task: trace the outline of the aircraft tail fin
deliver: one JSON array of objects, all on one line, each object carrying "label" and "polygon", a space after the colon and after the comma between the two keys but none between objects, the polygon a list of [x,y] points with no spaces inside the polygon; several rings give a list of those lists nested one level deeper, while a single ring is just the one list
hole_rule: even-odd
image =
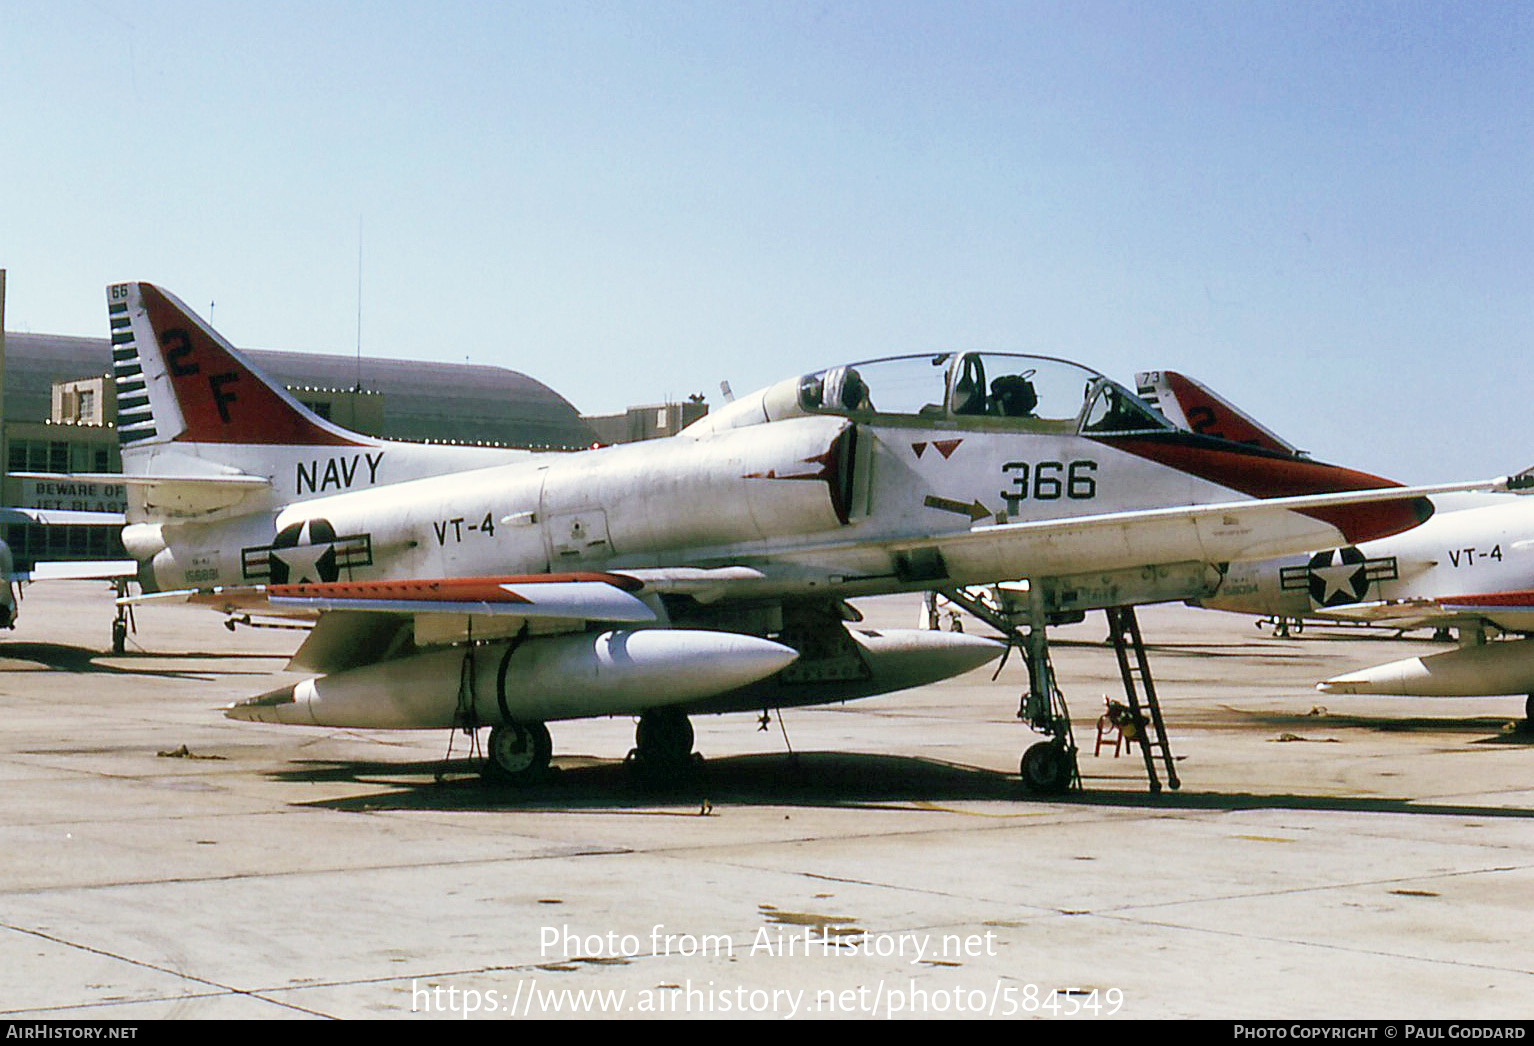
[{"label": "aircraft tail fin", "polygon": [[118,415],[119,440],[125,452],[142,444],[186,443],[326,447],[373,446],[378,441],[334,425],[300,405],[281,385],[269,378],[176,297],[146,282],[110,285],[107,292]]},{"label": "aircraft tail fin", "polygon": [[1168,371],[1152,371],[1136,375],[1137,391],[1145,400],[1158,408],[1166,418],[1179,427],[1198,434],[1249,445],[1295,457],[1304,457],[1305,453],[1275,434],[1203,384],[1176,372]]},{"label": "aircraft tail fin", "polygon": [[501,447],[402,442],[369,436],[339,426],[308,409],[171,294],[146,282],[111,284],[107,296],[124,483],[129,494],[128,519],[137,523],[219,518],[250,513],[311,498],[527,459],[531,452]]}]

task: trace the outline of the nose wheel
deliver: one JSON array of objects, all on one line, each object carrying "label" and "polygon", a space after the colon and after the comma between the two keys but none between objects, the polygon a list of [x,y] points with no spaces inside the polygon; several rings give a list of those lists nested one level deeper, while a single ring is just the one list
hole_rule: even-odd
[{"label": "nose wheel", "polygon": [[1020,762],[1020,774],[1024,784],[1031,792],[1050,795],[1063,794],[1070,790],[1077,774],[1076,749],[1069,747],[1060,739],[1036,743],[1025,751]]}]

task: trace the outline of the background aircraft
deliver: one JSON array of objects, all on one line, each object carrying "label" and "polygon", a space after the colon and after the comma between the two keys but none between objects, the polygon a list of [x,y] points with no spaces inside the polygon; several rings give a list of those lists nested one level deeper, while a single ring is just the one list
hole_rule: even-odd
[{"label": "background aircraft", "polygon": [[[829,368],[741,397],[672,438],[582,452],[454,462],[452,474],[439,474],[443,456],[362,438],[309,414],[169,294],[137,282],[108,288],[132,520],[124,535],[146,591],[166,590],[225,610],[256,606],[320,616],[294,661],[318,676],[230,708],[233,718],[315,725],[394,728],[490,727],[490,768],[511,779],[535,778],[552,753],[546,721],[592,715],[639,715],[639,761],[669,768],[691,759],[690,714],[838,701],[903,688],[968,670],[1001,652],[990,640],[921,631],[876,633],[847,627],[847,597],[1029,577],[1062,592],[1087,572],[1131,601],[1148,565],[1175,571],[1397,533],[1425,519],[1427,492],[1291,455],[1179,431],[1134,395],[1083,366],[1037,356],[944,352]],[[1055,765],[1073,773],[1073,752],[1054,738]]]},{"label": "background aircraft", "polygon": [[[19,614],[19,599],[15,585],[32,581],[76,579],[113,579],[132,575],[137,564],[132,561],[115,560],[101,561],[40,561],[22,569],[16,569],[10,547],[0,540],[0,627],[14,628]],[[42,526],[72,525],[123,526],[123,516],[114,513],[14,507],[0,507],[0,523],[16,523]],[[29,475],[24,473],[13,473],[19,476]]]},{"label": "background aircraft", "polygon": [[[1283,618],[1331,620],[1404,628],[1457,629],[1461,642],[1460,649],[1383,664],[1320,682],[1322,692],[1444,697],[1526,694],[1526,715],[1534,721],[1534,638],[1487,640],[1496,636],[1527,636],[1534,631],[1534,500],[1509,493],[1477,506],[1439,512],[1423,525],[1408,532],[1370,542],[1276,559],[1234,564],[1219,581],[1217,590],[1195,601],[1213,609]],[[1139,391],[1184,427],[1293,453],[1301,453],[1200,383],[1174,372],[1160,371],[1137,375]]]},{"label": "background aircraft", "polygon": [[1179,428],[1198,434],[1239,443],[1295,457],[1307,457],[1306,453],[1275,434],[1202,383],[1174,371],[1153,371],[1136,374],[1137,392]]},{"label": "background aircraft", "polygon": [[1215,596],[1202,600],[1200,605],[1233,612],[1374,624],[1398,628],[1456,628],[1462,645],[1455,650],[1383,664],[1323,681],[1317,688],[1328,693],[1385,694],[1438,697],[1527,694],[1525,713],[1534,719],[1534,639],[1493,637],[1527,637],[1534,629],[1534,499],[1506,494],[1499,503],[1442,512],[1416,530],[1389,538],[1298,556],[1232,566]]}]

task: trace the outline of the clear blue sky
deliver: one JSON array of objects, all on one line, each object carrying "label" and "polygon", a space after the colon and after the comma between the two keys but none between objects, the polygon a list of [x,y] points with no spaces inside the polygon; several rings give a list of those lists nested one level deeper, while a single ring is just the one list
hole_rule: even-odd
[{"label": "clear blue sky", "polygon": [[1013,349],[1073,357],[1128,383],[1136,369],[1177,368],[1202,379],[1317,456],[1416,482],[1478,477],[1534,464],[1528,425],[1534,290],[1534,5],[1524,2],[1021,2],[247,3],[92,0],[0,0],[1,265],[9,270],[8,329],[104,336],[104,285],[134,278],[160,283],[206,315],[238,346],[354,353],[360,231],[364,354],[499,364],[537,376],[590,414],[702,392],[715,404],[721,378],[740,391],[836,362],[939,348]]}]

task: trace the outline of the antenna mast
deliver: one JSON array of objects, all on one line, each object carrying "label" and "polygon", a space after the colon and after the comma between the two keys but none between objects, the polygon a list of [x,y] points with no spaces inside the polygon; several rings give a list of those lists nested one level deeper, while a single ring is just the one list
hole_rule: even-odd
[{"label": "antenna mast", "polygon": [[351,420],[351,427],[357,428],[358,401],[362,393],[362,369],[361,362],[362,340],[363,245],[362,239],[363,219],[359,214],[358,225],[357,298],[356,340],[356,372],[352,399]]}]

